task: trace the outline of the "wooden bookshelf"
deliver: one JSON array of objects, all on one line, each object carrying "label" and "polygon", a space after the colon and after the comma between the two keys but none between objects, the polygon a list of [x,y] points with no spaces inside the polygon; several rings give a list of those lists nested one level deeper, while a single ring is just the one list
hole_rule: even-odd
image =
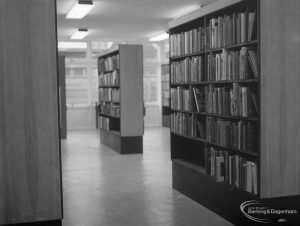
[{"label": "wooden bookshelf", "polygon": [[65,66],[65,56],[59,55],[58,58],[58,67],[59,87],[59,96],[60,116],[60,138],[63,139],[67,139],[67,115],[66,96],[66,89]]},{"label": "wooden bookshelf", "polygon": [[143,153],[143,134],[144,130],[143,117],[143,52],[141,45],[124,45],[122,44],[105,52],[99,56],[98,61],[99,89],[99,110],[98,114],[99,118],[100,139],[102,143],[112,148],[122,154],[126,154]]},{"label": "wooden bookshelf", "polygon": [[[245,217],[240,210],[240,205],[247,200],[258,200],[270,209],[295,209],[300,212],[300,138],[300,78],[298,74],[300,68],[299,43],[295,37],[300,37],[300,27],[292,23],[300,19],[300,3],[295,0],[289,0],[283,5],[280,0],[226,0],[215,2],[174,20],[169,23],[170,45],[170,55],[171,137],[171,158],[173,162],[173,188],[214,211],[237,225],[251,225],[252,221]],[[299,214],[293,215],[284,214],[279,216],[271,215],[271,224],[280,218],[284,218],[294,225],[299,225]]]},{"label": "wooden bookshelf", "polygon": [[0,225],[61,225],[61,220],[63,216],[62,203],[61,160],[60,152],[59,119],[58,87],[56,25],[56,0],[47,1],[31,0],[26,1],[12,0],[1,0],[0,5],[0,27],[1,35],[0,39],[1,47],[0,68],[0,167]]},{"label": "wooden bookshelf", "polygon": [[169,64],[165,64],[161,65],[161,83],[162,101],[162,126],[165,127],[170,127],[170,79],[169,68]]}]

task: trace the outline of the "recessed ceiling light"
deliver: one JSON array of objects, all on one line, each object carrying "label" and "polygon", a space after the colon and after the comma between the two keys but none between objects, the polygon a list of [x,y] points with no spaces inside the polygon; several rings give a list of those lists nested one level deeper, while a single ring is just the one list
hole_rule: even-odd
[{"label": "recessed ceiling light", "polygon": [[159,34],[149,39],[149,41],[154,41],[152,42],[157,41],[161,41],[169,38],[169,35],[166,33],[162,33],[160,34]]},{"label": "recessed ceiling light", "polygon": [[72,34],[71,39],[81,39],[85,38],[88,34],[88,29],[84,29],[82,28],[77,30]]},{"label": "recessed ceiling light", "polygon": [[82,19],[94,6],[93,1],[91,0],[79,0],[78,3],[76,3],[68,13],[66,16],[66,18],[71,19]]},{"label": "recessed ceiling light", "polygon": [[58,42],[58,49],[86,49],[87,47],[87,42]]}]

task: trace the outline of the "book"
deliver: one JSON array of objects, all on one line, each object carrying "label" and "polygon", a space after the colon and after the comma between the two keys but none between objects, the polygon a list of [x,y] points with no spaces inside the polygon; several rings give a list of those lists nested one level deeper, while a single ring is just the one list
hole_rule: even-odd
[{"label": "book", "polygon": [[256,11],[254,12],[248,12],[248,34],[247,38],[248,36],[248,41],[251,41],[252,40],[254,35],[255,21],[256,15]]},{"label": "book", "polygon": [[216,166],[215,172],[216,182],[223,182],[225,179],[225,171],[224,156],[222,151],[217,151],[216,154],[216,158],[215,162]]},{"label": "book", "polygon": [[258,75],[257,56],[257,55],[255,50],[248,50],[248,59],[250,63],[250,67],[251,66],[255,79],[256,78],[260,77]]},{"label": "book", "polygon": [[254,194],[258,194],[258,190],[257,179],[257,164],[252,162],[251,165],[251,171],[252,179],[253,189],[252,189]]}]

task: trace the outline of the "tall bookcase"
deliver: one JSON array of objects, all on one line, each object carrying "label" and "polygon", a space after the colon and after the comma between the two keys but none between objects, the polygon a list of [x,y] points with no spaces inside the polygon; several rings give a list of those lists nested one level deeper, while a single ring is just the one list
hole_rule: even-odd
[{"label": "tall bookcase", "polygon": [[162,126],[165,127],[170,127],[170,79],[169,68],[169,64],[165,64],[161,65],[161,83],[162,101]]},{"label": "tall bookcase", "polygon": [[296,37],[300,37],[300,29],[299,22],[294,26],[292,21],[299,21],[300,4],[295,0],[282,1],[278,0],[226,0],[215,2],[169,23],[170,45],[170,61],[171,77],[170,81],[171,107],[171,154],[173,169],[173,187],[179,191],[238,225],[254,224],[241,211],[243,201],[257,200],[269,208],[278,209],[296,209],[298,214],[271,215],[269,221],[273,223],[280,218],[285,218],[294,223],[299,223],[300,195],[300,83],[299,69],[300,61],[299,55],[300,43]]},{"label": "tall bookcase", "polygon": [[0,225],[61,225],[61,220],[63,216],[62,203],[61,160],[60,149],[59,126],[58,83],[57,63],[56,16],[56,0],[47,1],[31,0],[26,1],[18,0],[1,0],[0,5],[0,44],[1,48],[0,65],[0,176]]},{"label": "tall bookcase", "polygon": [[100,139],[102,143],[116,150],[121,154],[143,153],[143,134],[144,130],[143,111],[143,50],[141,45],[125,45],[121,44],[116,47],[109,50],[102,54],[98,59],[99,89],[99,119]]}]

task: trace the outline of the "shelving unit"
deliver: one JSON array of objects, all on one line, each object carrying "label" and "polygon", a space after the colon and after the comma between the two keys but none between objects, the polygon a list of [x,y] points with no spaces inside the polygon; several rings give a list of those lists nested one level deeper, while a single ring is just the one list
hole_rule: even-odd
[{"label": "shelving unit", "polygon": [[98,59],[99,89],[99,120],[100,138],[101,142],[114,149],[121,154],[143,153],[143,131],[144,133],[143,123],[143,51],[141,45],[118,45],[118,46],[107,51],[101,55]]},{"label": "shelving unit", "polygon": [[[171,157],[173,164],[173,186],[172,187],[238,225],[246,225],[254,222],[244,216],[240,209],[242,203],[249,200],[259,200],[268,207],[280,209],[300,209],[300,165],[299,139],[300,135],[300,79],[297,73],[300,68],[299,45],[293,38],[294,34],[300,35],[300,28],[288,25],[281,29],[277,26],[283,26],[278,17],[282,16],[287,21],[295,21],[299,16],[300,4],[294,0],[289,0],[284,7],[279,0],[225,0],[215,2],[169,23],[170,45],[170,55],[171,133]],[[272,222],[281,217],[293,222],[299,221],[299,215],[272,216]],[[293,98],[294,104],[289,98],[289,89],[294,93]],[[280,50],[275,50],[275,46],[280,46]],[[294,46],[287,49],[283,46]],[[279,22],[273,27],[275,21]]]},{"label": "shelving unit", "polygon": [[165,64],[161,65],[161,79],[162,105],[162,126],[165,127],[170,127],[170,79],[169,68],[169,64]]},{"label": "shelving unit", "polygon": [[59,126],[60,112],[58,100],[58,69],[56,23],[56,0],[43,1],[31,0],[26,1],[12,0],[1,0],[0,5],[0,29],[1,33],[0,40],[1,45],[0,68],[0,171],[0,225],[50,225],[61,226],[63,216],[60,137]]}]

